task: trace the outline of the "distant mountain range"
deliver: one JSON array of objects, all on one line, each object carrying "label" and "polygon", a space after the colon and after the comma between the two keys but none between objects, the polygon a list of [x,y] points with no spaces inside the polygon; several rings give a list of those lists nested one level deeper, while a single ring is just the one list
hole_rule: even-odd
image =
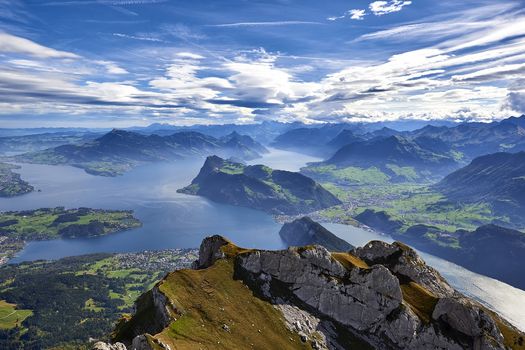
[{"label": "distant mountain range", "polygon": [[435,186],[437,190],[445,194],[448,200],[456,202],[471,203],[482,202],[489,203],[494,211],[499,214],[508,215],[511,223],[525,223],[525,152],[511,153],[504,152],[486,155],[476,158],[468,165],[450,174]]},{"label": "distant mountain range", "polygon": [[33,152],[68,144],[78,144],[88,142],[101,136],[102,134],[83,131],[72,131],[68,132],[47,133],[16,136],[12,136],[0,137],[0,155],[9,156],[9,155]]},{"label": "distant mountain range", "polygon": [[467,159],[471,159],[481,155],[503,151],[514,152],[525,150],[525,115],[518,117],[512,117],[499,122],[485,123],[466,123],[460,124],[452,128],[444,127],[427,126],[421,129],[408,133],[413,137],[425,136],[439,139],[448,144],[453,149],[463,154]]},{"label": "distant mountain range", "polygon": [[213,154],[245,160],[250,160],[260,157],[262,153],[267,152],[266,148],[249,137],[234,132],[221,138],[214,137],[195,132],[180,132],[167,136],[147,135],[121,130],[114,130],[92,141],[81,144],[72,144],[64,145],[42,151],[23,154],[15,157],[17,161],[46,164],[66,164],[76,166],[84,169],[89,173],[97,175],[112,176],[121,174],[139,164],[146,162],[167,161],[191,157],[203,157]]},{"label": "distant mountain range", "polygon": [[[309,154],[317,156],[324,156],[332,149],[327,145],[344,130],[348,130],[348,124],[328,124],[321,127],[304,127],[292,129],[276,137],[271,146],[276,148],[294,151],[301,153]],[[356,125],[352,128],[352,132],[356,132],[356,128],[361,130],[363,127],[359,125]]]},{"label": "distant mountain range", "polygon": [[[340,172],[349,167],[364,170],[374,168],[374,172],[379,176],[393,182],[440,180],[451,172],[465,165],[475,157],[500,151],[515,152],[525,150],[525,115],[520,117],[512,117],[499,122],[485,123],[464,123],[453,126],[442,126],[428,125],[420,129],[409,131],[399,131],[386,127],[373,129],[373,126],[360,124],[331,124],[318,127],[303,127],[289,130],[276,138],[271,146],[325,158],[324,162],[311,164],[303,172],[309,176],[328,181],[338,177],[334,172]],[[336,167],[320,169],[321,165],[328,165]]]},{"label": "distant mountain range", "polygon": [[282,214],[293,215],[311,212],[336,205],[341,203],[337,198],[313,180],[301,174],[287,171],[275,170],[263,165],[246,166],[242,164],[225,160],[216,156],[210,156],[206,160],[198,175],[190,185],[178,191],[185,193],[203,196],[217,202],[258,209],[274,214]]}]

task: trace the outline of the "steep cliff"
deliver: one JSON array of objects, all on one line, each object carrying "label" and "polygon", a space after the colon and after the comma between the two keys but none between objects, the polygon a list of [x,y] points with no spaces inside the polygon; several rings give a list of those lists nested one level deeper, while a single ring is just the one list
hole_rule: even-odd
[{"label": "steep cliff", "polygon": [[219,236],[205,238],[201,246],[199,259],[195,264],[195,270],[181,270],[168,275],[138,301],[136,314],[120,323],[114,335],[115,341],[137,350],[164,349],[449,349],[525,349],[525,336],[494,313],[457,292],[433,269],[425,264],[412,249],[400,243],[390,244],[374,241],[349,253],[331,253],[320,245],[277,251],[248,250],[240,248]]}]

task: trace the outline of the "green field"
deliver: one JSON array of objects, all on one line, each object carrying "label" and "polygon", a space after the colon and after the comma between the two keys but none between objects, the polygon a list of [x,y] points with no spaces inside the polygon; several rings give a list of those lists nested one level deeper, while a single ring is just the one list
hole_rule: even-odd
[{"label": "green field", "polygon": [[21,326],[22,322],[28,317],[32,315],[32,310],[20,310],[16,309],[16,305],[8,303],[4,300],[0,300],[0,329],[11,329],[17,326]]},{"label": "green field", "polygon": [[317,166],[312,166],[302,169],[301,172],[308,176],[311,176],[315,179],[325,180],[330,182],[344,184],[349,184],[362,185],[366,184],[373,185],[388,184],[390,177],[377,168],[373,167],[366,169],[355,167],[338,168],[334,165],[319,165]]},{"label": "green field", "polygon": [[508,218],[498,216],[493,213],[489,205],[482,203],[451,203],[441,194],[433,190],[429,186],[413,183],[373,185],[349,186],[331,182],[325,182],[322,186],[342,200],[345,205],[330,208],[320,211],[319,215],[329,221],[344,223],[352,222],[352,218],[366,209],[373,209],[377,211],[384,211],[394,219],[402,221],[405,229],[415,224],[424,224],[437,227],[445,232],[453,232],[459,229],[473,230],[478,227],[496,220],[500,222],[507,222]]},{"label": "green field", "polygon": [[[130,313],[137,297],[150,288],[169,271],[187,267],[197,258],[197,250],[179,250],[118,254],[98,254],[86,256],[72,257],[50,262],[44,261],[29,262],[16,265],[8,265],[0,267],[0,301],[0,317],[0,349],[7,344],[7,348],[34,348],[89,349],[89,337],[107,339],[117,320],[125,313]],[[15,304],[21,309],[16,311]],[[2,339],[7,339],[7,343],[3,343]],[[18,323],[19,329],[14,328]]]}]

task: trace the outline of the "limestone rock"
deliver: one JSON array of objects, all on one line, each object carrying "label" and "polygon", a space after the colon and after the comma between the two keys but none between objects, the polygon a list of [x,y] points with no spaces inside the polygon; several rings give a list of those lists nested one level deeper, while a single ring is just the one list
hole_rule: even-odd
[{"label": "limestone rock", "polygon": [[224,258],[224,254],[220,248],[230,242],[223,237],[218,235],[215,235],[210,237],[205,238],[202,242],[199,251],[199,258],[197,262],[197,268],[206,268],[212,265],[215,261],[219,259]]},{"label": "limestone rock", "polygon": [[[506,337],[511,330],[516,336],[513,341],[520,341],[525,337],[502,319],[495,320],[494,316],[478,303],[463,296],[452,288],[437,271],[425,264],[415,251],[401,243],[389,243],[374,241],[349,253],[332,253],[318,245],[275,251],[240,249],[221,236],[211,236],[202,241],[197,267],[201,269],[208,268],[219,259],[227,259],[233,271],[233,279],[242,281],[257,297],[264,299],[282,312],[285,321],[283,325],[314,349],[345,349],[348,344],[339,342],[347,336],[369,348],[392,350],[418,350],[423,349],[446,350],[504,350],[506,342],[499,327],[507,327]],[[134,350],[150,350],[147,333],[154,335],[154,330],[165,326],[181,313],[158,288],[149,291],[149,305],[154,309],[145,314],[155,314],[154,320],[146,319],[146,323],[158,325],[133,333],[133,338],[125,341]],[[126,350],[103,344],[95,350]],[[234,335],[234,329],[223,322],[221,329]],[[165,350],[170,347],[162,344],[160,339],[154,338],[157,345]]]},{"label": "limestone rock", "polygon": [[392,245],[382,241],[372,241],[362,247],[355,249],[352,253],[371,265],[381,264],[387,267],[400,279],[413,281],[423,286],[438,296],[451,296],[455,294],[454,290],[436,270],[426,264],[413,249],[399,242],[394,242]]},{"label": "limestone rock", "polygon": [[97,342],[93,345],[92,350],[127,350],[126,346],[124,344],[120,343],[111,344],[102,342]]}]

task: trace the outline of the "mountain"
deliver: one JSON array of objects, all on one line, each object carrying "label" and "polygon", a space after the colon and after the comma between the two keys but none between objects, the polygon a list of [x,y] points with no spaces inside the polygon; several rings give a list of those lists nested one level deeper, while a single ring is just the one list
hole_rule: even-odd
[{"label": "mountain", "polygon": [[[521,289],[525,289],[525,278],[523,274],[523,266],[525,266],[525,233],[493,224],[478,227],[474,231],[459,230],[452,234],[443,232],[437,228],[424,225],[417,225],[408,229],[403,236],[396,236],[397,239],[402,239],[406,242],[429,253],[439,256],[458,264],[472,271],[489,276]],[[446,243],[453,240],[455,247],[447,247]]]},{"label": "mountain", "polygon": [[344,129],[334,138],[325,145],[334,152],[338,150],[342,147],[355,142],[359,142],[365,140],[361,137],[356,135],[352,130],[348,129]]},{"label": "mountain", "polygon": [[169,274],[136,301],[136,314],[122,318],[113,334],[114,345],[100,343],[94,344],[94,349],[134,349],[138,350],[211,348],[216,349],[385,349],[391,350],[440,349],[523,349],[524,335],[506,321],[474,300],[469,299],[453,289],[434,269],[426,265],[414,250],[400,243],[388,244],[376,240],[349,253],[332,253],[320,246],[310,246],[278,251],[242,249],[220,236],[205,238],[200,247],[199,258],[193,270],[180,270]]},{"label": "mountain", "polygon": [[[417,178],[428,178],[446,174],[459,166],[450,153],[440,151],[428,140],[420,138],[418,142],[399,136],[389,136],[387,137],[355,142],[342,147],[329,159],[321,163],[313,163],[309,166],[314,168],[320,165],[331,165],[341,169],[348,167],[355,167],[363,169],[376,168],[395,181],[413,180]],[[437,139],[434,143],[440,143]]]},{"label": "mountain", "polygon": [[223,144],[227,148],[234,150],[239,154],[243,155],[242,159],[254,159],[259,157],[263,154],[269,153],[269,151],[262,145],[254,140],[249,136],[245,135],[241,135],[235,131],[219,139]]},{"label": "mountain", "polygon": [[400,136],[404,133],[387,127],[382,127],[382,128],[369,132],[363,135],[363,137],[367,139],[382,138],[386,138],[392,136]]},{"label": "mountain", "polygon": [[525,150],[525,115],[518,117],[512,117],[499,122],[485,123],[463,123],[453,127],[445,127],[427,126],[410,133],[411,137],[425,136],[439,139],[448,144],[452,149],[463,154],[466,159],[469,160],[482,155],[505,151],[516,152],[516,151]]},{"label": "mountain", "polygon": [[382,164],[391,163],[401,166],[413,166],[429,168],[454,166],[456,163],[450,156],[434,152],[409,139],[399,136],[390,136],[385,138],[379,138],[367,141],[353,143],[343,147],[327,160],[326,163],[344,166],[350,166],[350,165],[363,167],[378,166]]},{"label": "mountain", "polygon": [[18,161],[47,164],[67,164],[83,168],[89,173],[97,175],[110,176],[119,175],[139,164],[146,162],[168,161],[191,157],[203,157],[212,154],[216,154],[227,157],[233,157],[245,160],[255,159],[261,156],[259,152],[267,152],[264,147],[249,137],[237,134],[232,134],[220,139],[193,131],[175,133],[169,136],[145,135],[133,132],[116,129],[90,142],[78,145],[74,144],[64,145],[38,152],[24,154],[14,157]]},{"label": "mountain", "polygon": [[0,155],[10,156],[9,155],[33,152],[68,144],[75,144],[84,143],[100,137],[101,133],[81,132],[57,132],[55,133],[35,134],[16,136],[0,137]]},{"label": "mountain", "polygon": [[292,215],[311,212],[340,204],[338,199],[310,178],[297,173],[272,169],[263,165],[246,166],[242,164],[228,161],[216,156],[210,156],[206,160],[198,175],[191,183],[192,184],[178,191],[184,193],[204,196],[214,201],[257,209],[276,214],[288,214]]},{"label": "mountain", "polygon": [[315,244],[320,245],[331,251],[335,251],[346,252],[354,248],[354,247],[342,239],[340,239],[320,224],[307,217],[303,217],[292,222],[283,225],[279,233],[282,240],[289,246],[303,246]]},{"label": "mountain", "polygon": [[331,141],[349,125],[345,124],[328,124],[321,127],[303,127],[290,130],[278,136],[271,145],[273,147],[286,150],[296,151],[302,153],[318,156],[325,156],[330,150],[325,145]]},{"label": "mountain", "polygon": [[516,153],[496,153],[476,158],[469,165],[450,174],[435,186],[437,190],[443,193],[449,201],[471,203],[482,202],[489,203],[493,210],[498,214],[509,216],[511,224],[514,221],[525,222],[523,215],[525,208],[525,151]]},{"label": "mountain", "polygon": [[249,124],[229,124],[207,125],[177,126],[175,125],[154,123],[146,127],[133,127],[125,130],[146,134],[156,134],[162,136],[167,136],[176,132],[187,131],[192,131],[201,133],[219,138],[232,133],[233,132],[248,135],[259,142],[267,144],[274,140],[274,138],[286,131],[303,126],[304,124],[298,122],[288,123],[273,121],[265,121],[261,123]]},{"label": "mountain", "polygon": [[437,227],[419,224],[405,228],[402,221],[391,218],[386,212],[367,209],[355,217],[356,220],[380,232],[390,234],[395,238],[428,253],[438,256],[453,262],[475,272],[489,276],[510,284],[518,288],[525,289],[525,278],[523,272],[523,266],[525,266],[525,233],[493,224],[483,225],[472,231],[464,230],[458,230],[454,232],[446,232]]}]

